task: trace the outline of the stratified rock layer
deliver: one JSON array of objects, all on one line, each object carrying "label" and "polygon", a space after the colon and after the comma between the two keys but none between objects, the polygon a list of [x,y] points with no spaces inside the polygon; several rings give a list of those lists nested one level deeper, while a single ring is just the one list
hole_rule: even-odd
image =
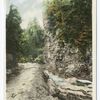
[{"label": "stratified rock layer", "polygon": [[49,91],[52,96],[57,97],[61,100],[92,100],[92,82],[87,80],[80,80],[76,78],[72,77],[74,78],[69,78],[67,79],[61,78],[57,76],[52,74],[53,73],[49,73],[46,69],[46,71],[44,71],[44,76],[47,77],[47,83],[49,87]]}]

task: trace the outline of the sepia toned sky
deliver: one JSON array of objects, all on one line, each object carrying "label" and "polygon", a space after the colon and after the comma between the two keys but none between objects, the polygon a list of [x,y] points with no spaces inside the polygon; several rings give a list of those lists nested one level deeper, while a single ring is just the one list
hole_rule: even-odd
[{"label": "sepia toned sky", "polygon": [[37,18],[38,21],[42,28],[43,26],[43,19],[42,14],[43,4],[43,0],[6,0],[6,8],[8,12],[9,8],[10,3],[11,4],[15,4],[13,5],[17,6],[18,10],[19,11],[22,18],[22,23],[21,24],[22,28],[26,28],[29,22],[30,22],[35,18]]}]

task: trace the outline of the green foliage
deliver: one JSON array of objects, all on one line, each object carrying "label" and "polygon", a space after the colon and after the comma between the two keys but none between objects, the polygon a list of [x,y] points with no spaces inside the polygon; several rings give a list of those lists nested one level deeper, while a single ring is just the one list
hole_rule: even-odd
[{"label": "green foliage", "polygon": [[[15,6],[12,5],[11,4],[9,13],[6,17],[6,51],[8,55],[7,56],[7,68],[10,69],[8,68],[12,69],[16,69],[15,68],[17,65],[17,59],[15,58],[17,58],[20,51],[19,48],[20,50],[19,42],[22,30],[20,26],[21,22],[21,18],[17,9]],[[11,57],[8,56],[10,53]]]},{"label": "green foliage", "polygon": [[35,18],[29,25],[27,29],[22,33],[20,42],[21,50],[21,54],[19,55],[22,55],[22,58],[20,57],[18,58],[21,58],[18,60],[22,61],[23,57],[26,59],[27,58],[26,62],[27,61],[31,61],[32,62],[38,55],[42,54],[43,50],[42,49],[44,45],[44,36],[43,31],[39,25],[38,24],[37,20]]},{"label": "green foliage", "polygon": [[21,18],[18,11],[17,12],[17,8],[14,6],[12,5],[11,4],[9,13],[6,17],[6,42],[7,46],[6,49],[7,47],[7,52],[8,52],[12,53],[17,54],[17,53],[19,50],[19,41],[22,30],[20,26],[21,22]]},{"label": "green foliage", "polygon": [[46,5],[46,8],[45,13],[47,17],[48,23],[47,22],[48,26],[49,27],[45,27],[55,36],[58,29],[62,30],[56,35],[58,35],[58,39],[63,40],[67,41],[66,42],[78,47],[82,54],[84,55],[86,50],[86,49],[90,47],[92,42],[92,0],[82,0],[84,1],[80,0],[53,0],[51,1],[49,0]]},{"label": "green foliage", "polygon": [[40,56],[36,57],[34,61],[37,63],[43,64],[44,62],[43,55],[38,55]]}]

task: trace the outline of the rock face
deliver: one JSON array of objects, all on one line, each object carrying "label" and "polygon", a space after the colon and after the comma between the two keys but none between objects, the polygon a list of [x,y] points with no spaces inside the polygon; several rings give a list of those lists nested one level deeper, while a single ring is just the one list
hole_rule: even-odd
[{"label": "rock face", "polygon": [[[92,52],[91,48],[86,50],[86,54],[83,56],[78,48],[79,47],[73,46],[69,42],[67,43],[62,35],[63,35],[63,32],[60,26],[58,29],[56,26],[53,29],[51,24],[50,26],[48,19],[46,18],[45,18],[46,22],[44,20],[45,28],[45,34],[46,32],[45,40],[44,57],[46,65],[44,73],[44,78],[48,85],[49,89],[49,93],[54,97],[58,97],[59,100],[92,100],[92,81]],[[66,34],[68,34],[67,32]]]},{"label": "rock face", "polygon": [[44,77],[45,75],[48,79],[47,78],[47,82],[49,89],[49,91],[52,96],[60,98],[58,99],[60,100],[92,100],[92,82],[87,80],[80,80],[74,77],[75,78],[70,78],[66,79],[58,77],[59,76],[53,75],[51,72],[50,74],[47,70],[45,71],[44,72]]},{"label": "rock face", "polygon": [[58,31],[54,36],[50,33],[47,31],[45,39],[45,43],[44,53],[44,57],[46,65],[47,65],[44,72],[44,77],[46,82],[47,82],[49,89],[50,94],[54,97],[58,97],[59,100],[92,100],[92,65],[92,51],[87,50],[86,57],[83,61],[81,57],[81,55],[77,47],[73,47],[69,44],[65,42],[58,39]]},{"label": "rock face", "polygon": [[45,39],[45,42],[44,55],[45,62],[47,65],[46,69],[53,73],[54,74],[55,74],[61,77],[65,78],[74,77],[72,76],[82,79],[92,80],[92,73],[91,75],[92,69],[92,61],[91,57],[92,59],[91,53],[92,53],[91,51],[87,51],[86,57],[85,61],[81,61],[81,57],[78,49],[79,48],[73,47],[69,44],[68,44],[63,41],[62,42],[58,39],[57,38],[58,35],[53,36],[47,31]]}]

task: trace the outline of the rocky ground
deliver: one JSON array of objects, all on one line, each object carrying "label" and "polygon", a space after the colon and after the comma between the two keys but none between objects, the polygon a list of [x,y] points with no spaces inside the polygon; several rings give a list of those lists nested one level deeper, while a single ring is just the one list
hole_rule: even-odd
[{"label": "rocky ground", "polygon": [[74,77],[72,78],[65,79],[58,76],[54,75],[47,70],[43,71],[43,66],[35,63],[25,63],[23,64],[19,64],[19,67],[22,69],[20,73],[16,76],[12,76],[12,78],[8,81],[7,86],[7,100],[92,100],[92,82],[91,82],[87,80],[80,80]]}]

